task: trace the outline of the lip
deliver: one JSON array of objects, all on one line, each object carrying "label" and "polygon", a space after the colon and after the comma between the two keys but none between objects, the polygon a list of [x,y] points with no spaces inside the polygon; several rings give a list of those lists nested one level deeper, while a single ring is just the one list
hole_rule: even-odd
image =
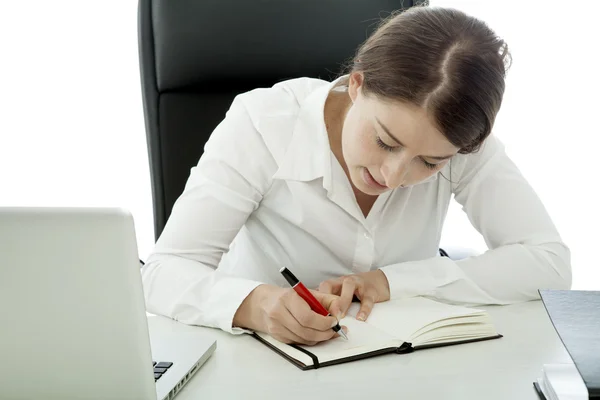
[{"label": "lip", "polygon": [[367,185],[375,189],[380,190],[384,190],[388,189],[388,187],[377,182],[371,174],[366,167],[363,167],[363,171],[362,175],[363,179]]}]

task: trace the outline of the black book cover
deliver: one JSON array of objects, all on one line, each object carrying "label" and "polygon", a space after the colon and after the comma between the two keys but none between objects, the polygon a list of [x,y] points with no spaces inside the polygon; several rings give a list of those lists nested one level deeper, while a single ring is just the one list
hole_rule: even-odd
[{"label": "black book cover", "polygon": [[501,338],[500,334],[493,336],[475,339],[471,339],[439,344],[414,346],[410,343],[406,342],[399,347],[382,348],[378,350],[325,362],[319,362],[316,355],[304,348],[293,344],[289,345],[311,357],[314,365],[307,365],[295,359],[271,344],[256,334],[253,334],[253,337],[302,370],[309,370],[358,360],[391,353],[402,354],[410,353],[416,350],[448,346],[475,342]]}]

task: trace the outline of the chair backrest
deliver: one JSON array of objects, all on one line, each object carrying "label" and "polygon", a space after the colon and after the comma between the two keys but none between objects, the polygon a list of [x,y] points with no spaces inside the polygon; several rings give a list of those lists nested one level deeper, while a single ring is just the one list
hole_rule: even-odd
[{"label": "chair backrest", "polygon": [[350,60],[359,45],[373,32],[380,20],[391,12],[427,2],[413,0],[200,0],[139,0],[138,29],[142,88],[153,197],[155,238],[159,237],[169,216],[174,203],[183,190],[192,166],[197,164],[205,143],[216,126],[224,117],[233,99],[238,94],[259,87],[268,87],[282,80],[305,76],[331,80],[341,72],[344,63]]}]

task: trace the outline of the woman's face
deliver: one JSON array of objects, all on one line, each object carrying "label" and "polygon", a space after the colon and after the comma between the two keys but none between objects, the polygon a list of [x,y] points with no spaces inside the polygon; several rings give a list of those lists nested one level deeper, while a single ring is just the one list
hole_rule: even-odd
[{"label": "woman's face", "polygon": [[395,188],[413,185],[438,172],[459,149],[450,143],[434,125],[424,109],[407,103],[383,101],[372,96],[366,97],[361,90],[363,79],[361,73],[352,73],[349,78],[348,91],[352,103],[345,116],[342,131],[342,150],[345,163],[351,180],[355,187],[365,194],[378,195]]}]

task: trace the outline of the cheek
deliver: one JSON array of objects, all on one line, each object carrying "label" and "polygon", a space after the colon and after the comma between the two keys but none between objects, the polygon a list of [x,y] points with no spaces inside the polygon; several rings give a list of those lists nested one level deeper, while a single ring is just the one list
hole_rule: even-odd
[{"label": "cheek", "polygon": [[356,159],[356,150],[359,145],[357,143],[360,139],[360,129],[357,116],[353,111],[352,108],[348,113],[344,122],[342,133],[342,144],[345,157],[351,159]]},{"label": "cheek", "polygon": [[372,136],[369,131],[360,126],[354,126],[349,129],[348,133],[343,139],[343,149],[347,162],[356,166],[372,166],[377,164],[378,155],[381,150],[375,143]]},{"label": "cheek", "polygon": [[412,169],[410,175],[407,180],[409,185],[413,185],[422,181],[428,178],[431,174],[430,175],[430,170],[423,168],[419,168],[417,167]]},{"label": "cheek", "polygon": [[406,185],[413,185],[418,183],[441,171],[444,167],[443,165],[438,169],[432,170],[420,165],[416,164],[411,170]]},{"label": "cheek", "polygon": [[344,125],[342,137],[343,147],[346,157],[355,162],[363,162],[367,159],[373,158],[379,148],[375,145],[374,136],[369,125],[356,113],[351,109],[348,114]]}]

